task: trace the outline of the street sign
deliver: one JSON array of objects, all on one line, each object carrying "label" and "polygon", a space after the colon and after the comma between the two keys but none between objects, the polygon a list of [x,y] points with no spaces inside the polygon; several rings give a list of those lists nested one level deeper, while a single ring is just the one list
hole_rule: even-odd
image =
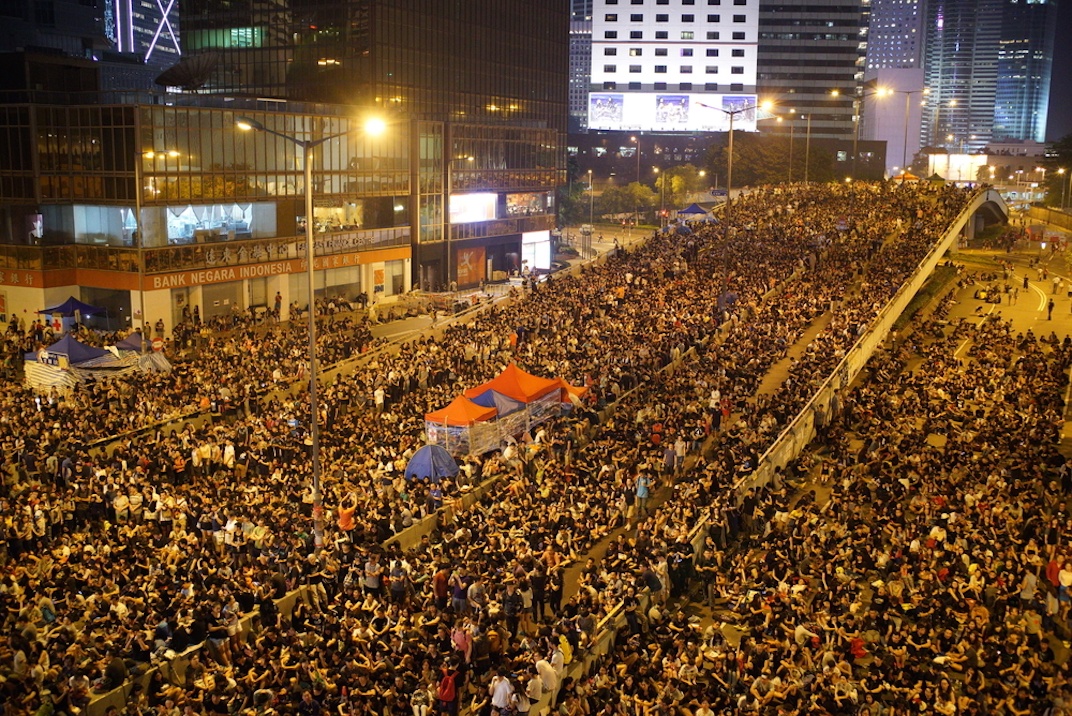
[{"label": "street sign", "polygon": [[724,189],[714,189],[709,193],[714,197],[724,197],[728,196],[728,191]]}]

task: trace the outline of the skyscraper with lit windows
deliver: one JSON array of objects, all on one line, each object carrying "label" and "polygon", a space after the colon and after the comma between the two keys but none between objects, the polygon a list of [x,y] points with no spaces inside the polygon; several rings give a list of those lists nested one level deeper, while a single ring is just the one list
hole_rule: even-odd
[{"label": "skyscraper with lit windows", "polygon": [[724,4],[699,3],[695,0],[638,1],[594,0],[592,10],[591,90],[588,100],[588,124],[589,130],[679,132],[726,131],[731,111],[738,129],[755,129],[756,111],[735,112],[757,104],[756,87],[760,0],[725,0]]},{"label": "skyscraper with lit windows", "polygon": [[1056,23],[1056,3],[1051,0],[927,0],[924,16],[924,64],[926,85],[929,89],[921,134],[923,144],[955,151],[980,150],[993,140],[1044,140],[1045,135]]}]

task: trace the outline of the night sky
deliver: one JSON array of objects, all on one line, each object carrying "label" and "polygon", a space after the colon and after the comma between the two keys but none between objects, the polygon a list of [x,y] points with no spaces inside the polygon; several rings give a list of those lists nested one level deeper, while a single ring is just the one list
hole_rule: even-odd
[{"label": "night sky", "polygon": [[1047,125],[1047,140],[1052,142],[1072,133],[1072,44],[1061,30],[1072,28],[1072,0],[1062,0],[1058,5],[1058,13],[1057,20],[1058,36],[1055,44],[1053,68],[1049,101],[1049,113]]}]

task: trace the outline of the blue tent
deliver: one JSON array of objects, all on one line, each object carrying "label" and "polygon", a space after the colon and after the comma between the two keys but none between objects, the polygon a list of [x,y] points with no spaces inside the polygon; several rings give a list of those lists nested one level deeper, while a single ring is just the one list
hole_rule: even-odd
[{"label": "blue tent", "polygon": [[[75,366],[92,361],[107,363],[115,360],[114,355],[109,351],[80,343],[69,335],[65,335],[62,339],[46,347],[46,351],[53,356],[60,355],[66,357],[70,365]],[[26,353],[24,358],[28,361],[37,361],[39,356],[35,353]],[[102,357],[107,360],[101,361]]]},{"label": "blue tent", "polygon": [[438,445],[426,445],[418,450],[410,459],[406,467],[405,474],[408,479],[416,480],[428,477],[434,482],[438,482],[444,477],[452,477],[458,474],[459,468],[454,459],[446,449]]},{"label": "blue tent", "polygon": [[106,309],[87,304],[73,297],[69,297],[66,301],[59,305],[41,310],[37,313],[41,314],[52,315],[59,314],[66,317],[71,317],[75,316],[76,312],[84,316],[107,313]]},{"label": "blue tent", "polygon": [[143,348],[143,341],[141,333],[135,332],[120,341],[116,343],[115,347],[120,350],[142,352]]},{"label": "blue tent", "polygon": [[677,212],[678,215],[685,216],[691,215],[702,216],[707,215],[709,212],[694,202],[693,204],[686,208]]},{"label": "blue tent", "polygon": [[497,410],[497,417],[503,417],[524,408],[525,404],[493,389],[490,389],[474,397],[470,398],[473,402],[483,407],[494,408]]},{"label": "blue tent", "polygon": [[77,365],[84,362],[106,356],[112,356],[109,351],[81,343],[70,336],[66,335],[59,341],[47,347],[47,350],[51,353],[66,355],[72,365]]}]

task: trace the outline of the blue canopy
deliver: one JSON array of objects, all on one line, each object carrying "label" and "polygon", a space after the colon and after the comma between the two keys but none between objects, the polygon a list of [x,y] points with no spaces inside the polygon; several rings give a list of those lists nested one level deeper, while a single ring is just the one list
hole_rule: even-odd
[{"label": "blue canopy", "polygon": [[680,215],[705,215],[709,212],[698,205],[698,204],[694,203],[686,208],[677,212]]},{"label": "blue canopy", "polygon": [[115,347],[120,350],[124,350],[141,352],[143,349],[143,341],[141,333],[135,332],[120,341],[116,343]]},{"label": "blue canopy", "polygon": [[47,347],[47,352],[67,356],[70,364],[75,365],[105,356],[113,355],[108,351],[81,343],[76,340],[69,335],[65,335],[62,339]]},{"label": "blue canopy", "polygon": [[408,479],[414,480],[428,477],[434,482],[438,482],[444,477],[452,477],[458,474],[459,468],[454,459],[446,449],[438,445],[426,445],[418,450],[410,459],[406,467],[405,474]]},{"label": "blue canopy", "polygon": [[66,317],[74,317],[76,312],[84,316],[96,314],[101,314],[106,313],[106,309],[85,303],[73,297],[69,297],[66,301],[59,305],[41,310],[37,313],[49,315],[59,314]]},{"label": "blue canopy", "polygon": [[495,408],[497,411],[497,417],[503,417],[524,408],[525,404],[493,389],[490,389],[474,397],[470,398],[473,402],[483,407]]}]

